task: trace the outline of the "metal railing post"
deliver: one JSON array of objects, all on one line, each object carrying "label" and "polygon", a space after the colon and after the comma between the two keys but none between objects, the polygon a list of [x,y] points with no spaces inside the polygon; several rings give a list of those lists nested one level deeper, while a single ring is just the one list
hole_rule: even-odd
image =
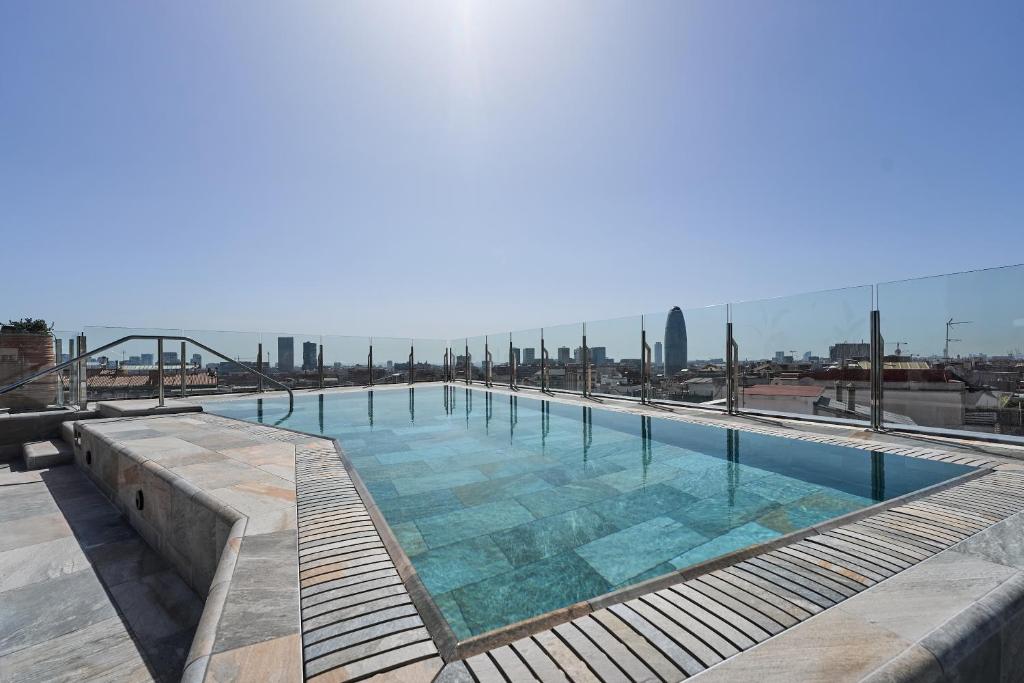
[{"label": "metal railing post", "polygon": [[[258,345],[257,359],[256,364],[258,373],[263,374],[264,369],[263,362],[262,344],[261,341]],[[263,378],[258,376],[257,392],[261,393],[264,391]]]},{"label": "metal railing post", "polygon": [[[87,368],[87,360],[84,358],[79,361],[79,366],[77,380],[78,385],[77,389],[80,407],[86,408],[88,403],[88,388],[87,381],[88,377]],[[79,336],[79,356],[85,354],[87,350],[87,337],[83,334]]]},{"label": "metal railing post", "polygon": [[[55,398],[57,406],[64,407],[64,389],[63,380],[61,373],[57,373],[56,394]],[[61,363],[63,355],[63,341],[59,338],[54,338],[56,364],[57,363]]]},{"label": "metal railing post", "polygon": [[489,349],[489,340],[485,335],[485,345],[484,368],[485,385],[488,387],[493,387],[492,376],[492,355]]},{"label": "metal railing post", "polygon": [[509,372],[510,370],[509,386],[510,390],[517,390],[517,375],[518,363],[513,350],[513,341],[510,333],[509,344]]},{"label": "metal railing post", "polygon": [[181,389],[180,394],[182,398],[187,397],[187,374],[185,362],[186,354],[186,344],[183,340],[181,343],[180,369]]},{"label": "metal railing post", "polygon": [[733,349],[734,345],[733,334],[733,326],[732,322],[727,322],[726,327],[726,405],[728,414],[735,414],[736,410],[735,363],[735,359]]},{"label": "metal railing post", "polygon": [[642,326],[641,333],[641,347],[640,362],[641,366],[640,370],[641,374],[640,380],[641,388],[641,394],[640,399],[642,404],[648,402],[647,389],[647,360],[649,349],[646,340],[646,331]]},{"label": "metal railing post", "polygon": [[541,388],[542,392],[546,392],[548,390],[547,383],[547,361],[548,357],[542,328],[541,331],[540,345],[541,355]]},{"label": "metal railing post", "polygon": [[584,397],[590,396],[591,390],[591,374],[589,358],[589,349],[587,343],[586,326],[583,322],[582,346],[581,351],[581,358],[583,366],[583,389],[582,393]]},{"label": "metal railing post", "polygon": [[[68,368],[68,400],[71,405],[78,406],[77,395],[77,362]],[[69,359],[76,358],[77,338],[72,338],[68,340],[69,355]]]},{"label": "metal railing post", "polygon": [[884,419],[883,412],[884,358],[884,339],[881,334],[880,323],[880,310],[871,310],[871,369],[870,376],[871,388],[870,392],[871,410],[871,429],[875,431],[881,431]]},{"label": "metal railing post", "polygon": [[157,341],[157,360],[158,374],[157,378],[158,384],[158,406],[163,407],[165,402],[164,389],[164,367],[163,344],[163,338],[159,338]]},{"label": "metal railing post", "polygon": [[472,383],[471,376],[471,371],[472,367],[471,362],[471,358],[469,354],[468,343],[468,338],[465,341],[464,361],[465,379],[465,384],[468,385]]}]

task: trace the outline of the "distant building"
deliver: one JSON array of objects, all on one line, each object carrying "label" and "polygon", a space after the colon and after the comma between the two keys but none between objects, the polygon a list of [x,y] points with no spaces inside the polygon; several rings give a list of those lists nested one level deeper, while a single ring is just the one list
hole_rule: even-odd
[{"label": "distant building", "polygon": [[870,343],[856,343],[842,342],[829,347],[829,354],[830,360],[834,362],[851,359],[866,359],[870,358]]},{"label": "distant building", "polygon": [[557,358],[559,363],[563,365],[569,363],[571,359],[571,351],[569,347],[558,347],[557,352]]},{"label": "distant building", "polygon": [[601,346],[599,347],[594,347],[590,348],[590,352],[591,362],[595,365],[601,365],[608,362],[606,354],[606,347]]},{"label": "distant building", "polygon": [[166,365],[172,364],[175,365],[179,364],[178,352],[173,351],[165,351],[162,356],[163,362]]},{"label": "distant building", "polygon": [[659,367],[663,364],[663,345],[660,341],[654,343],[654,364]]},{"label": "distant building", "polygon": [[202,356],[198,353],[194,353],[191,358],[191,362],[193,366],[200,367],[202,366]]},{"label": "distant building", "polygon": [[536,359],[536,355],[535,348],[531,347],[523,348],[523,362],[528,363],[533,363]]},{"label": "distant building", "polygon": [[142,365],[142,358],[138,354],[133,356],[129,356],[127,363],[129,365]]},{"label": "distant building", "polygon": [[317,344],[314,342],[303,342],[302,353],[303,362],[302,363],[302,370],[307,371],[311,371],[316,370],[318,366],[317,359]]},{"label": "distant building", "polygon": [[521,349],[517,347],[511,347],[512,354],[516,361],[517,366],[522,363]]},{"label": "distant building", "polygon": [[277,367],[280,372],[290,372],[294,371],[294,337],[278,337],[278,362]]},{"label": "distant building", "polygon": [[680,308],[676,306],[671,309],[667,317],[664,339],[665,343],[665,376],[671,376],[687,368],[687,335],[684,317]]},{"label": "distant building", "polygon": [[150,353],[144,353],[139,356],[140,360],[140,365],[154,365],[154,354]]}]

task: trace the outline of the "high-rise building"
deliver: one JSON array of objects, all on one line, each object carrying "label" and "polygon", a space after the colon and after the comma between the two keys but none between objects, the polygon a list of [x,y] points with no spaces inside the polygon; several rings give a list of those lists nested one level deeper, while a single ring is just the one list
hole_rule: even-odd
[{"label": "high-rise building", "polygon": [[154,354],[150,353],[144,353],[140,355],[140,365],[154,365]]},{"label": "high-rise building", "polygon": [[571,351],[569,347],[558,347],[557,352],[557,359],[559,363],[564,365],[570,362],[571,358]]},{"label": "high-rise building", "polygon": [[302,370],[307,371],[312,371],[317,369],[317,344],[314,342],[303,342],[302,353],[303,362],[302,363]]},{"label": "high-rise building", "polygon": [[194,353],[191,358],[191,362],[193,366],[198,367],[202,367],[202,356],[198,353]]},{"label": "high-rise building", "polygon": [[280,372],[290,372],[294,371],[294,337],[278,337],[278,360],[277,367]]},{"label": "high-rise building", "polygon": [[654,363],[656,367],[661,367],[663,360],[663,343],[659,341],[655,342],[653,351],[654,353]]},{"label": "high-rise building", "polygon": [[517,365],[522,364],[521,349],[517,347],[512,347],[511,351],[515,359]]},{"label": "high-rise building", "polygon": [[164,365],[175,365],[179,364],[178,352],[173,351],[165,351],[162,356]]},{"label": "high-rise building", "polygon": [[853,359],[865,359],[870,358],[870,343],[858,343],[842,342],[829,347],[829,355],[831,361],[839,361]]},{"label": "high-rise building", "polygon": [[574,349],[573,354],[574,361],[578,363],[582,362],[582,347],[579,346]]},{"label": "high-rise building", "polygon": [[680,308],[676,305],[670,311],[667,317],[664,339],[664,351],[665,373],[667,377],[687,368],[687,335],[684,317]]},{"label": "high-rise building", "polygon": [[606,347],[600,346],[598,347],[593,347],[589,349],[590,353],[591,361],[594,365],[601,365],[607,363]]},{"label": "high-rise building", "polygon": [[532,363],[536,361],[535,348],[533,347],[528,347],[523,349],[523,362],[528,363]]}]

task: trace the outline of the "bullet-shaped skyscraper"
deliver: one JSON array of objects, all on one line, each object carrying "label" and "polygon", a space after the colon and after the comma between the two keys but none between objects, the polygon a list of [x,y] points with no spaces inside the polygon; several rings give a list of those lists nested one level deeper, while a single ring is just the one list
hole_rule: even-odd
[{"label": "bullet-shaped skyscraper", "polygon": [[671,309],[667,317],[664,339],[664,352],[665,372],[666,378],[671,376],[687,367],[687,335],[684,317],[681,309],[677,306]]}]

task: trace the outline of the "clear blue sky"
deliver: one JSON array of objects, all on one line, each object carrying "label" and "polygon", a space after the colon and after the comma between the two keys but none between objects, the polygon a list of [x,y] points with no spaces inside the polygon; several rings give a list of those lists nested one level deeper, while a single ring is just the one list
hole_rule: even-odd
[{"label": "clear blue sky", "polygon": [[[66,328],[92,324],[445,337],[757,298],[1024,261],[1024,2],[300,2],[4,2],[0,7],[0,317],[43,316]],[[814,348],[844,332],[845,319],[814,335]],[[766,346],[807,351],[811,340],[772,339]],[[1015,339],[995,341],[991,353],[1019,342]]]}]

